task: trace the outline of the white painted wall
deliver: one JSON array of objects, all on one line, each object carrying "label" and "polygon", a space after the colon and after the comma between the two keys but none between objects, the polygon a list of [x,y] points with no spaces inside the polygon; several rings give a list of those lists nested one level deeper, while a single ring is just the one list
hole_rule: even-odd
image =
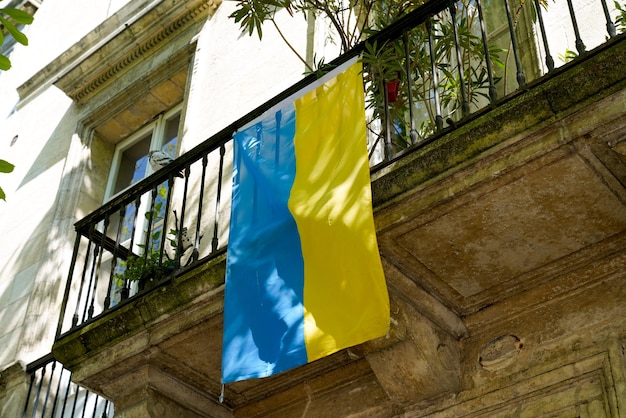
[{"label": "white painted wall", "polygon": [[14,109],[18,100],[17,87],[45,66],[122,6],[129,0],[46,0],[35,16],[35,22],[25,30],[29,39],[29,47],[17,45],[11,57],[13,68],[0,74],[0,157],[16,165],[13,173],[0,175],[0,185],[8,196],[6,202],[0,201],[0,291],[0,371],[17,360],[28,363],[49,352],[56,327],[59,310],[58,301],[69,263],[74,235],[72,225],[75,220],[71,208],[76,189],[71,185],[73,176],[83,157],[81,139],[76,136],[77,112],[71,100],[53,85],[44,89],[32,100],[18,109]]},{"label": "white painted wall", "polygon": [[[576,39],[572,20],[566,0],[548,0],[548,7],[542,11],[550,51],[556,67],[565,64],[563,57],[568,49],[577,53],[575,45]],[[608,37],[607,24],[602,5],[601,0],[572,0],[575,16],[581,38],[588,52],[589,51],[605,42]],[[617,12],[613,0],[607,0],[606,2],[611,20],[614,25]],[[548,71],[543,60],[545,53],[543,45],[540,41],[537,46],[541,52],[543,71]],[[535,33],[540,37],[538,23],[535,27]]]},{"label": "white painted wall", "polygon": [[[199,37],[189,95],[182,152],[191,148],[217,132],[301,79],[305,70],[305,66],[282,40],[271,24],[266,24],[263,28],[263,39],[259,40],[256,34],[249,36],[240,32],[238,24],[228,17],[235,8],[235,2],[223,2],[214,15],[205,25]],[[293,19],[285,12],[280,12],[277,18],[278,23],[283,31],[288,34],[290,43],[304,56],[306,52],[306,22],[302,19]]]}]

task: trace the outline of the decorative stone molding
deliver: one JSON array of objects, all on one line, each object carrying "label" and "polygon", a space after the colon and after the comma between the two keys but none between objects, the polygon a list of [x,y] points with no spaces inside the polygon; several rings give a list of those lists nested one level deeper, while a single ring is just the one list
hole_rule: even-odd
[{"label": "decorative stone molding", "polygon": [[118,79],[126,71],[138,62],[153,54],[161,48],[169,44],[172,39],[188,30],[212,14],[221,3],[221,0],[189,0],[185,1],[167,0],[155,0],[131,14],[127,11],[131,7],[137,7],[132,2],[87,35],[67,51],[18,88],[20,99],[25,100],[47,83],[55,84],[77,103],[84,103],[94,94],[110,83]]},{"label": "decorative stone molding", "polygon": [[489,371],[496,371],[505,368],[514,362],[516,357],[522,349],[523,345],[522,341],[517,336],[511,335],[503,335],[491,341],[484,346],[480,352],[479,363],[482,368]]},{"label": "decorative stone molding", "polygon": [[22,416],[23,408],[25,403],[29,380],[30,375],[25,372],[23,363],[17,362],[0,371],[0,416],[5,417]]},{"label": "decorative stone molding", "polygon": [[604,347],[595,347],[579,352],[573,352],[564,356],[561,364],[545,369],[546,365],[540,365],[523,378],[498,387],[490,391],[483,387],[477,387],[431,405],[420,404],[406,409],[406,416],[422,417],[443,416],[449,417],[464,416],[570,416],[588,417],[622,416],[625,401],[624,346],[620,339],[610,339],[604,342]]}]

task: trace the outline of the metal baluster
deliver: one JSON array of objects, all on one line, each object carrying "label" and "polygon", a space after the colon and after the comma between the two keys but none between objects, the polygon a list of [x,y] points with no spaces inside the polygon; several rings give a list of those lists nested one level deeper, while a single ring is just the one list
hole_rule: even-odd
[{"label": "metal baluster", "polygon": [[492,69],[488,42],[487,39],[487,32],[485,27],[485,23],[482,9],[481,0],[476,0],[476,3],[479,16],[479,20],[484,51],[485,51],[485,59],[487,70],[488,79],[489,85],[489,93],[490,101],[493,102],[497,99],[497,90],[493,78],[493,73]]},{"label": "metal baluster", "polygon": [[[206,176],[206,170],[208,162],[207,154],[205,154],[202,159],[202,169],[200,187],[198,202],[198,213],[196,223],[194,247],[199,250],[201,237],[200,234],[203,206],[204,192]],[[218,184],[218,191],[219,189],[219,182]]]},{"label": "metal baluster", "polygon": [[113,286],[115,271],[117,264],[117,259],[119,255],[121,236],[123,223],[126,211],[126,206],[122,205],[120,208],[119,217],[118,227],[116,233],[115,243],[110,269],[110,274],[106,297],[105,298],[103,309],[105,311],[110,307],[111,301],[111,294]]},{"label": "metal baluster", "polygon": [[101,418],[108,418],[108,411],[110,402],[106,399],[105,398],[105,403],[103,411],[102,416]]},{"label": "metal baluster", "polygon": [[405,29],[403,32],[403,41],[405,57],[405,70],[407,83],[408,93],[409,112],[410,124],[410,135],[411,143],[413,144],[417,143],[418,139],[417,131],[415,128],[414,114],[413,91],[413,83],[410,66],[409,55],[409,42],[407,30]]},{"label": "metal baluster", "polygon": [[545,61],[548,68],[548,71],[552,71],[554,68],[554,61],[551,55],[550,51],[542,15],[540,4],[538,0],[534,0],[535,6],[540,27],[541,34],[546,55]]},{"label": "metal baluster", "polygon": [[[223,172],[225,152],[225,146],[223,143],[220,147],[220,157],[217,186],[216,197],[215,213],[214,218],[214,227],[212,243],[212,252],[215,252],[217,249],[219,244],[218,239],[219,217],[219,213],[221,206],[221,195],[223,176]],[[199,244],[199,228],[196,234],[197,249]],[[203,164],[206,164],[206,155],[204,161],[203,159]],[[203,172],[203,185],[204,183],[204,170]]]},{"label": "metal baluster", "polygon": [[441,131],[443,128],[443,121],[441,105],[439,94],[438,74],[435,61],[434,44],[432,33],[432,22],[431,18],[428,18],[425,23],[426,25],[428,35],[429,51],[431,64],[431,68],[433,81],[433,93],[435,104],[435,124],[437,131]]},{"label": "metal baluster", "polygon": [[96,394],[96,398],[93,409],[92,409],[93,411],[91,417],[92,418],[96,418],[96,415],[98,407],[99,401],[101,398],[100,396]]},{"label": "metal baluster", "polygon": [[616,30],[613,22],[610,15],[607,5],[606,0],[601,0],[601,2],[607,23],[606,27],[608,33],[611,38],[615,36],[616,36]]},{"label": "metal baluster", "polygon": [[[151,238],[153,222],[154,222],[155,211],[156,199],[158,195],[158,185],[155,185],[151,191],[150,208],[148,214],[148,223],[145,237],[143,257],[145,261],[149,256],[152,251],[152,240]],[[166,237],[163,235],[163,240]]]},{"label": "metal baluster", "polygon": [[165,246],[167,231],[165,231],[167,225],[168,225],[172,194],[174,177],[172,172],[168,178],[167,187],[167,196],[163,222],[164,227],[163,232],[163,236],[161,242],[159,253],[159,265],[161,265],[165,251]]},{"label": "metal baluster", "polygon": [[[133,216],[133,220],[131,226],[130,237],[129,250],[131,256],[133,253],[134,241],[136,229],[141,196],[137,196],[135,202],[135,208]],[[126,299],[130,296],[130,285],[129,280],[125,279],[123,286],[120,293],[120,298],[122,301]]]},{"label": "metal baluster", "polygon": [[451,0],[449,8],[452,20],[453,33],[459,74],[462,103],[462,113],[463,117],[468,116],[470,111],[464,76],[464,71],[463,64],[460,47],[456,18],[456,5],[454,1],[455,0]]},{"label": "metal baluster", "polygon": [[[366,132],[368,151],[368,160],[371,160],[372,155],[376,152],[381,136],[377,134],[374,127],[378,120],[374,117],[370,118],[366,116]],[[368,65],[364,63],[363,69],[363,73],[372,73]],[[365,84],[364,83],[364,95],[368,94]],[[366,102],[368,97],[365,97]],[[231,221],[232,223],[232,216]]]},{"label": "metal baluster", "polygon": [[98,404],[100,397],[100,396],[96,394],[94,405],[92,409],[91,409],[92,411],[91,418],[96,418],[97,408],[98,410]]},{"label": "metal baluster", "polygon": [[81,280],[77,297],[76,303],[75,310],[72,320],[72,329],[78,325],[79,320],[80,302],[82,298],[82,295],[85,284],[87,273],[89,267],[89,263],[92,243],[92,234],[93,226],[91,226],[87,237],[88,241],[85,260],[83,267],[83,271],[81,276]]},{"label": "metal baluster", "polygon": [[82,409],[81,418],[85,418],[85,413],[87,409],[87,406],[90,393],[88,390],[84,390],[84,399]]},{"label": "metal baluster", "polygon": [[190,167],[188,164],[185,169],[184,187],[183,194],[182,204],[181,209],[180,224],[177,228],[177,241],[175,261],[175,265],[177,269],[181,267],[180,260],[183,254],[182,241],[182,233],[184,225],[184,221],[186,209],[186,204],[188,192],[188,188],[190,171]]},{"label": "metal baluster", "polygon": [[576,39],[575,44],[579,55],[584,54],[586,48],[580,36],[579,29],[577,23],[574,9],[573,5],[572,0],[567,0],[570,16],[572,23]]},{"label": "metal baluster", "polygon": [[69,416],[74,417],[75,415],[77,405],[78,397],[78,396],[80,388],[77,384],[74,384],[75,387],[74,398],[72,406],[71,415]]},{"label": "metal baluster", "polygon": [[[63,323],[65,318],[66,310],[69,299],[69,295],[71,290],[75,266],[77,259],[78,252],[80,247],[81,235],[77,232],[76,236],[74,248],[67,280],[66,287],[64,294],[56,332],[55,336],[58,337],[61,333],[63,327]],[[78,319],[76,315],[76,323]],[[75,326],[73,323],[71,327]]]},{"label": "metal baluster", "polygon": [[504,0],[504,2],[507,18],[511,40],[514,58],[516,63],[517,73],[517,77],[518,86],[521,87],[525,86],[525,76],[523,71],[519,53],[513,20],[508,0]]},{"label": "metal baluster", "polygon": [[110,220],[109,216],[106,216],[104,223],[101,240],[100,248],[100,252],[98,258],[97,267],[93,287],[93,291],[89,308],[88,317],[90,319],[93,317],[95,301],[98,285],[100,274],[102,262],[102,257],[104,252],[106,239],[106,235],[108,227]]},{"label": "metal baluster", "polygon": [[[51,364],[50,378],[46,386],[47,386],[46,391],[44,398],[43,406],[41,414],[41,417],[44,417],[47,406],[48,401],[50,394],[51,387],[52,381],[56,367],[57,363],[55,360],[48,364]],[[47,363],[43,368],[44,369],[44,371],[47,366]]]},{"label": "metal baluster", "polygon": [[137,224],[138,215],[141,201],[141,196],[137,196],[134,203],[135,204],[135,208],[132,221],[130,235],[129,250],[132,254],[133,253],[135,234],[136,234]]},{"label": "metal baluster", "polygon": [[55,415],[57,405],[61,388],[61,384],[63,376],[63,372],[65,371],[64,367],[61,367],[59,376],[56,389],[55,392],[53,405],[51,413],[51,417],[54,417]]},{"label": "metal baluster", "polygon": [[100,253],[100,247],[96,244],[94,248],[94,252],[92,261],[91,272],[89,275],[89,280],[87,286],[87,291],[82,315],[82,319],[81,323],[85,322],[86,320],[90,318],[89,313],[90,309],[90,303],[93,286],[94,278],[96,273],[97,263]]},{"label": "metal baluster", "polygon": [[[376,139],[370,148],[368,154],[368,160],[370,160],[371,159],[373,154],[376,150],[376,148],[380,140],[380,136],[377,136]],[[370,127],[369,129],[372,131],[372,130]]]},{"label": "metal baluster", "polygon": [[22,416],[22,418],[26,418],[29,402],[32,391],[33,385],[35,378],[35,373],[33,370],[30,375],[30,382],[29,386]]},{"label": "metal baluster", "polygon": [[37,409],[38,409],[40,394],[41,394],[41,390],[46,373],[46,368],[45,366],[41,368],[41,375],[37,389],[37,391],[35,397],[35,401],[33,407],[32,413],[32,417],[35,418]]},{"label": "metal baluster", "polygon": [[70,373],[67,380],[67,384],[65,387],[65,393],[63,401],[63,404],[60,416],[65,418],[65,414],[69,393],[70,393],[71,381],[72,374],[70,371]]},{"label": "metal baluster", "polygon": [[383,88],[382,90],[383,94],[384,116],[385,124],[385,159],[388,160],[394,155],[392,140],[391,137],[391,119],[389,110],[389,106],[387,88],[386,82],[383,78],[381,81]]}]

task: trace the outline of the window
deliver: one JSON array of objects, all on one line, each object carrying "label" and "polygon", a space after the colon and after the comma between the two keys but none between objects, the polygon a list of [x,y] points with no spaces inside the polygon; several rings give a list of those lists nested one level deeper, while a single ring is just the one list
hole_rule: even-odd
[{"label": "window", "polygon": [[178,139],[178,131],[180,124],[180,106],[158,116],[155,121],[128,138],[117,146],[113,159],[105,201],[154,172],[148,162],[148,154],[150,150],[162,150],[174,158],[176,154]]},{"label": "window", "polygon": [[[149,151],[154,150],[162,150],[175,159],[178,143],[178,133],[181,122],[181,105],[161,114],[154,121],[120,143],[115,150],[108,181],[105,201],[123,192],[131,186],[154,172],[149,163]],[[111,220],[111,224],[107,230],[109,235],[137,255],[152,254],[159,252],[163,238],[164,228],[163,222],[168,189],[167,181],[157,187],[157,195],[153,198],[151,193],[146,194],[141,197],[139,205],[131,204],[126,207],[120,226],[120,217],[115,215]],[[122,283],[115,283],[111,295],[113,305],[119,301],[119,291]],[[117,262],[114,273],[121,273],[125,267],[122,263]],[[152,222],[148,237],[148,214],[152,209]]]},{"label": "window", "polygon": [[[146,126],[139,131],[122,142],[116,147],[111,168],[105,201],[116,195],[154,172],[148,161],[148,153],[152,150],[162,150],[175,159],[178,140],[178,131],[181,120],[181,105],[158,116],[153,123]],[[121,243],[128,241],[135,229],[134,246],[133,251],[140,254],[143,250],[137,245],[146,245],[145,234],[141,225],[132,225],[135,216],[136,206],[130,205],[126,210],[122,227]],[[158,232],[162,228],[163,208],[167,190],[167,186],[164,184],[159,187],[159,192],[155,200],[155,210],[153,221],[152,232]],[[149,211],[152,203],[147,196],[143,196],[139,208],[139,219],[145,219],[143,215]],[[160,242],[161,236],[156,234],[150,234],[156,237],[152,243],[157,249]]]}]

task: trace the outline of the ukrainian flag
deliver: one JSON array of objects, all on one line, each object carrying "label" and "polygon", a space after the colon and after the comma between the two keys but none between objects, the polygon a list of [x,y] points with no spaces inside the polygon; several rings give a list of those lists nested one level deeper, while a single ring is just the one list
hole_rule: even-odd
[{"label": "ukrainian flag", "polygon": [[367,148],[361,61],[353,60],[324,77],[310,90],[266,113],[263,118],[238,131],[234,136],[233,195],[225,290],[222,383],[270,376],[305,364],[343,349],[386,334],[389,324],[389,300],[378,249],[373,218]]}]

